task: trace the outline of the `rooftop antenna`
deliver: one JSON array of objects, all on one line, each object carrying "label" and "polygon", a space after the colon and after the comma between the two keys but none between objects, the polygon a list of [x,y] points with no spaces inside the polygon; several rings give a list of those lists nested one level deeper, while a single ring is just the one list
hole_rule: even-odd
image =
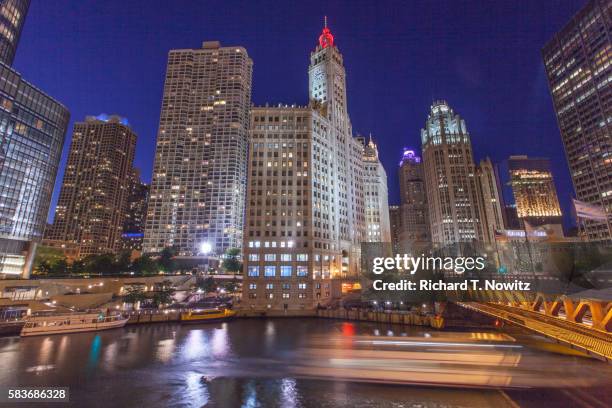
[{"label": "rooftop antenna", "polygon": [[325,14],[324,19],[324,27],[327,28],[327,17]]}]

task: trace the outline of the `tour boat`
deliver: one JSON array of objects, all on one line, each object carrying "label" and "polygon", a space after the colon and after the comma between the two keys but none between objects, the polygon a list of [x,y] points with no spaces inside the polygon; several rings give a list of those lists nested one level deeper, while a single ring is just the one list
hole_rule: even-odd
[{"label": "tour boat", "polygon": [[20,334],[23,337],[41,335],[61,334],[104,330],[124,327],[129,319],[118,314],[88,313],[70,313],[72,314],[41,316],[31,317],[27,318]]},{"label": "tour boat", "polygon": [[228,320],[235,316],[236,312],[230,309],[224,308],[215,308],[211,309],[195,309],[180,314],[180,321],[183,323],[199,323],[214,322]]}]

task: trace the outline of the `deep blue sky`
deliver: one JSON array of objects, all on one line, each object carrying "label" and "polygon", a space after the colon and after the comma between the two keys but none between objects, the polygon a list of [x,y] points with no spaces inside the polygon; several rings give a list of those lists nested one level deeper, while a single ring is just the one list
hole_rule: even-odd
[{"label": "deep blue sky", "polygon": [[172,48],[199,48],[203,40],[220,40],[224,45],[244,45],[254,61],[253,103],[307,103],[307,66],[322,26],[324,14],[329,16],[329,25],[344,56],[348,80],[348,106],[355,132],[375,135],[389,180],[390,203],[398,203],[397,165],[403,146],[419,147],[419,132],[425,121],[432,99],[445,99],[466,120],[477,160],[488,155],[497,163],[512,154],[551,157],[561,202],[568,221],[572,188],[540,55],[541,46],[585,3],[577,0],[447,1],[313,1],[105,0],[32,0],[14,67],[28,80],[69,107],[72,120],[67,135],[61,171],[57,179],[53,204],[57,198],[74,120],[103,112],[126,116],[139,136],[135,164],[148,182],[151,176],[167,53]]}]

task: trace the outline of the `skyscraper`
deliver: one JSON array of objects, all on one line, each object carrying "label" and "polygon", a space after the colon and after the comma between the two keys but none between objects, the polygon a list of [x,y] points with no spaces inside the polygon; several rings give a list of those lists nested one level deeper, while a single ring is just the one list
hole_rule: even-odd
[{"label": "skyscraper", "polygon": [[504,219],[502,194],[499,181],[493,164],[489,158],[480,161],[476,169],[477,179],[477,186],[481,202],[481,208],[482,214],[481,216],[483,228],[483,241],[488,242],[495,242],[496,231],[505,229]]},{"label": "skyscraper", "polygon": [[[554,106],[577,199],[605,208],[608,214],[612,214],[612,146],[610,139],[612,132],[612,89],[610,82],[612,56],[610,51],[612,44],[611,22],[612,4],[609,0],[591,0],[544,46],[542,53]],[[612,228],[610,215],[607,222],[586,221],[586,232],[590,240],[612,240]]]},{"label": "skyscraper", "polygon": [[0,63],[0,196],[2,200],[0,207],[0,274],[29,276],[37,243],[42,240],[52,193],[63,146],[65,134],[69,119],[69,112],[65,107],[26,81],[15,71],[6,65]]},{"label": "skyscraper", "polygon": [[113,253],[120,249],[122,228],[125,217],[130,184],[129,179],[132,170],[137,136],[130,127],[126,119],[114,115],[110,116],[103,114],[95,117],[89,115],[85,120],[74,124],[72,139],[66,167],[58,201],[53,225],[45,235],[46,239],[74,244],[78,247],[78,256],[83,257],[94,254]]},{"label": "skyscraper", "polygon": [[427,198],[423,168],[423,164],[421,158],[415,154],[414,150],[404,149],[398,170],[399,174],[400,192],[400,209],[399,246],[402,253],[414,253],[418,254],[431,243],[430,226],[427,203]]},{"label": "skyscraper", "polygon": [[144,226],[146,218],[147,205],[149,192],[149,185],[141,181],[140,170],[134,168],[130,173],[128,184],[128,193],[125,218],[123,223],[122,240],[122,249],[127,250],[132,250],[141,251],[144,234]]},{"label": "skyscraper", "polygon": [[527,221],[530,225],[561,224],[562,220],[562,215],[550,166],[550,160],[543,158],[530,158],[526,156],[511,156],[508,161],[508,166],[511,185],[517,210],[518,218],[522,221]]},{"label": "skyscraper", "polygon": [[400,239],[401,219],[400,206],[396,205],[389,205],[389,215],[391,231],[391,240],[393,252],[395,254],[401,253],[400,246]]},{"label": "skyscraper", "polygon": [[0,62],[4,63],[8,65],[12,65],[25,20],[30,4],[30,0],[0,0]]},{"label": "skyscraper", "polygon": [[455,113],[445,101],[435,101],[431,107],[425,126],[421,131],[425,181],[429,211],[432,240],[433,244],[444,245],[483,239],[478,192],[476,186],[475,169],[470,138],[465,122],[459,115]]},{"label": "skyscraper", "polygon": [[344,278],[356,277],[360,267],[360,244],[364,237],[366,221],[364,191],[364,145],[352,137],[346,105],[345,74],[341,56],[329,29],[325,27],[319,39],[319,44],[311,54],[309,73],[310,103],[306,106],[255,107],[251,111],[251,136],[249,154],[249,171],[244,252],[244,265],[245,275],[243,285],[245,304],[252,309],[275,310],[302,310],[328,303],[344,282]]},{"label": "skyscraper", "polygon": [[363,162],[364,173],[363,178],[364,186],[366,231],[364,239],[365,242],[391,242],[390,223],[389,219],[388,196],[387,177],[383,166],[379,159],[377,146],[371,138],[367,141],[365,137],[358,136],[357,139],[363,146]]},{"label": "skyscraper", "polygon": [[251,92],[252,61],[243,47],[221,47],[220,42],[203,42],[202,48],[173,50],[169,53],[146,224],[143,251],[150,253],[159,253],[166,247],[176,247],[179,256],[198,257],[209,251],[219,255],[229,248],[242,246],[243,224],[246,182],[249,115]]}]

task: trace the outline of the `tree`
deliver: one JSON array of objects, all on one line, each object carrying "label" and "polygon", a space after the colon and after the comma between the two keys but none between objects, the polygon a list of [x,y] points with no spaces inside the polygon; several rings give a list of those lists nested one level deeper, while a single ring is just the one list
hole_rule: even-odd
[{"label": "tree", "polygon": [[142,289],[133,287],[131,287],[127,289],[127,293],[123,296],[123,301],[126,303],[134,305],[138,302],[142,302],[146,297],[146,296]]},{"label": "tree", "polygon": [[142,274],[154,274],[157,270],[157,266],[156,262],[147,255],[143,255],[132,262],[131,268],[135,273]]},{"label": "tree", "polygon": [[85,262],[82,260],[74,260],[71,265],[70,268],[70,272],[73,274],[80,274],[85,272]]},{"label": "tree", "polygon": [[57,262],[61,260],[66,260],[64,253],[60,249],[41,245],[37,248],[33,267],[34,273],[43,274],[47,274],[52,273],[53,265]]},{"label": "tree", "polygon": [[122,250],[117,256],[115,262],[114,269],[118,271],[119,272],[123,272],[128,270],[130,266],[131,262],[131,251],[129,250]]},{"label": "tree", "polygon": [[177,266],[174,259],[173,259],[176,255],[177,251],[175,247],[165,247],[161,252],[158,261],[160,269],[166,272],[173,272]]},{"label": "tree", "polygon": [[55,275],[66,275],[68,272],[68,264],[66,260],[67,259],[58,259],[50,265],[50,268],[49,273]]},{"label": "tree", "polygon": [[235,292],[238,284],[238,281],[235,279],[232,280],[223,284],[223,288],[229,293],[231,293]]},{"label": "tree", "polygon": [[111,254],[102,254],[100,255],[91,255],[87,257],[83,260],[85,264],[85,270],[90,273],[109,274],[116,272],[116,265],[114,261],[114,256]]},{"label": "tree", "polygon": [[239,273],[242,269],[242,265],[239,259],[240,255],[240,249],[236,248],[229,248],[226,252],[222,263],[222,267],[226,272],[235,273]]},{"label": "tree", "polygon": [[172,286],[172,282],[168,280],[164,280],[161,284],[161,288],[154,293],[153,299],[153,303],[158,307],[163,304],[171,303],[173,299],[172,298],[174,294],[175,290]]},{"label": "tree", "polygon": [[212,292],[216,291],[216,290],[218,286],[213,277],[208,277],[198,283],[198,287],[204,291],[206,293]]}]

